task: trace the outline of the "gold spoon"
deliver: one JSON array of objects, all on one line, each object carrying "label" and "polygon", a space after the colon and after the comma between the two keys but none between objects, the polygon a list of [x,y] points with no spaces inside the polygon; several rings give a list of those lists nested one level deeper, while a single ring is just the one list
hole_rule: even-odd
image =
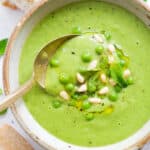
[{"label": "gold spoon", "polygon": [[45,88],[45,79],[48,63],[49,65],[49,61],[53,55],[54,55],[56,51],[62,44],[71,39],[80,35],[72,34],[71,35],[67,35],[54,40],[54,41],[49,42],[46,46],[43,47],[36,57],[34,64],[33,73],[32,78],[19,88],[19,89],[12,93],[7,96],[1,101],[0,102],[0,112],[4,110],[10,106],[12,104],[17,101],[18,98],[22,96],[30,90],[36,82],[43,88]]}]

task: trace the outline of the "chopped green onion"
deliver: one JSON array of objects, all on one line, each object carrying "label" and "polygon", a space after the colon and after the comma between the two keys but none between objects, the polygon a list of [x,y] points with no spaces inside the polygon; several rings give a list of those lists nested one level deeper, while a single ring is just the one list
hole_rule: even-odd
[{"label": "chopped green onion", "polygon": [[120,64],[123,68],[124,67],[126,63],[125,60],[120,60]]},{"label": "chopped green onion", "polygon": [[107,40],[110,40],[111,39],[111,35],[110,32],[105,32],[104,35]]},{"label": "chopped green onion", "polygon": [[121,50],[122,49],[120,45],[116,44],[114,44],[116,49]]},{"label": "chopped green onion", "polygon": [[88,92],[91,93],[95,92],[97,88],[96,87],[94,82],[88,82]]},{"label": "chopped green onion", "polygon": [[120,86],[125,88],[126,86],[127,88],[127,84],[125,80],[125,78],[124,80],[122,73],[123,75],[122,71],[123,73],[123,68],[118,64],[113,64],[112,66],[111,64],[110,71],[112,79],[116,81]]},{"label": "chopped green onion", "polygon": [[106,55],[102,55],[100,58],[100,68],[103,69],[107,69],[108,67],[108,57]]}]

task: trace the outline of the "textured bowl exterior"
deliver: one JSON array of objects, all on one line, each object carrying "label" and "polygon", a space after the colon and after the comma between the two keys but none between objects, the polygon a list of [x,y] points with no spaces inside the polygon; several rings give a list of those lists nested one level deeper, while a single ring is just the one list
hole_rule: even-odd
[{"label": "textured bowl exterior", "polygon": [[[4,90],[6,95],[13,91],[19,87],[18,68],[22,47],[26,39],[33,28],[40,20],[50,12],[54,11],[54,10],[59,8],[72,2],[81,1],[79,0],[43,0],[38,3],[35,7],[25,14],[17,25],[14,31],[9,40],[6,51],[3,66],[3,82]],[[122,141],[115,144],[110,145],[101,147],[92,147],[94,148],[76,146],[65,142],[57,138],[50,134],[37,123],[27,109],[25,105],[23,100],[20,98],[16,103],[11,106],[11,109],[14,115],[22,127],[35,141],[41,145],[46,149],[53,150],[134,150],[139,148],[143,146],[150,138],[150,120],[136,133],[130,137]],[[150,27],[150,6],[147,6],[143,0],[102,0],[109,2],[114,3],[123,7],[124,7],[135,14],[146,24]]]}]

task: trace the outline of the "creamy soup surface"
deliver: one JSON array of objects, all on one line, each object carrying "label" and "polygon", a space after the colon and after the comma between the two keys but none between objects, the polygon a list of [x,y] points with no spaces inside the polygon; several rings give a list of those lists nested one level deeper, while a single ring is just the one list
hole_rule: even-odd
[{"label": "creamy soup surface", "polygon": [[[103,2],[94,1],[85,1],[71,4],[66,6],[51,13],[35,26],[24,44],[20,60],[19,72],[20,82],[22,84],[30,78],[32,74],[34,59],[42,47],[50,41],[67,34],[75,33],[79,33],[82,35],[73,39],[72,39],[59,48],[54,57],[53,61],[50,62],[46,75],[46,90],[44,90],[37,85],[27,94],[24,97],[25,104],[32,115],[39,124],[50,133],[64,141],[77,145],[86,146],[102,146],[118,142],[132,135],[146,123],[150,118],[150,99],[149,101],[150,93],[150,67],[148,66],[150,53],[149,49],[150,31],[136,16],[124,9],[115,5]],[[104,69],[93,66],[89,66],[92,61],[95,61],[97,66],[102,64],[102,56],[108,56],[112,55],[107,50],[113,51],[115,47],[116,52],[114,53],[116,61],[121,61],[121,69],[124,69],[123,75],[127,76],[131,74],[133,81],[126,79],[127,82],[121,81],[115,76],[118,72],[112,73],[111,67]],[[105,74],[108,80],[114,79],[115,83],[113,82],[105,83],[100,77],[102,84],[96,84],[96,88],[93,88],[93,83],[90,89],[88,84],[92,76],[101,75],[102,72],[107,74]],[[76,79],[77,72],[80,74],[88,85],[87,90],[82,92],[79,90],[79,86],[81,86],[80,79]],[[81,67],[86,68],[91,67],[95,67],[93,73],[91,70],[84,74],[82,74]],[[127,62],[129,58],[129,64],[125,66],[121,59],[122,58]],[[121,87],[121,91],[116,91],[116,84]],[[108,61],[109,66],[114,61],[112,57]],[[70,98],[63,97],[65,93],[61,93],[62,91],[67,93]],[[103,91],[99,92],[103,87],[107,93],[103,95]],[[97,99],[92,100],[88,98],[96,96]],[[69,92],[75,89],[80,93],[74,92]],[[57,96],[52,96],[48,93],[54,93]],[[86,77],[90,71],[91,76]],[[103,40],[99,39],[99,36],[102,36]],[[121,49],[122,54],[117,53]],[[106,86],[111,92],[107,92]],[[99,47],[103,44],[103,48]],[[96,102],[97,104],[92,104]]]}]

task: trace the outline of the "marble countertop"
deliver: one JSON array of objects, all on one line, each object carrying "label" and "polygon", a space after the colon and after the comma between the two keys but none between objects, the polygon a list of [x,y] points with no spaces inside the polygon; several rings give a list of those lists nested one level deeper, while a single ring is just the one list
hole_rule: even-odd
[{"label": "marble countertop", "polygon": [[[13,30],[16,24],[19,20],[23,14],[24,13],[19,10],[12,10],[8,8],[3,7],[1,4],[2,0],[0,0],[0,39],[7,38],[9,37]],[[9,124],[15,128],[28,142],[32,145],[35,150],[45,150],[42,148],[29,137],[23,130],[19,125],[13,116],[13,115],[9,109],[5,115],[0,116],[0,125],[5,123]],[[2,67],[3,57],[1,57],[0,60],[0,88],[2,88]],[[144,146],[143,150],[150,150],[150,144],[148,144]],[[0,98],[1,99],[4,97],[2,96]],[[148,2],[150,5],[150,0]]]}]

